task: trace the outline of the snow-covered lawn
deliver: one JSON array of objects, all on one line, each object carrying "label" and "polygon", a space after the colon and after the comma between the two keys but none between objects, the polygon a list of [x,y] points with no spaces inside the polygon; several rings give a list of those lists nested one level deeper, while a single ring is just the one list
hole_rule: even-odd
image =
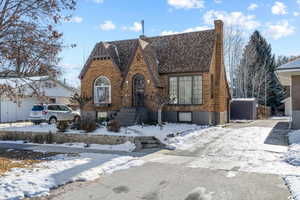
[{"label": "snow-covered lawn", "polygon": [[0,200],[8,199],[12,200],[19,199],[26,197],[44,196],[49,194],[50,189],[57,187],[70,182],[79,181],[89,181],[97,179],[101,175],[114,172],[114,171],[119,170],[128,169],[128,168],[142,165],[144,162],[140,159],[129,156],[124,156],[104,154],[84,154],[80,154],[77,156],[70,156],[63,154],[55,156],[44,162],[35,165],[30,169],[15,168],[1,176],[0,181]]},{"label": "snow-covered lawn", "polygon": [[[164,125],[162,130],[160,126],[148,125],[142,126],[138,125],[132,126],[125,128],[121,128],[120,133],[110,132],[104,127],[99,128],[94,131],[89,133],[85,133],[84,131],[76,130],[69,130],[65,132],[65,134],[78,134],[99,135],[122,136],[130,136],[134,137],[143,136],[151,136],[155,137],[161,141],[161,142],[165,143],[166,139],[168,135],[172,135],[192,133],[193,131],[203,129],[208,127],[206,126],[201,126],[193,124],[177,124],[169,123]],[[6,131],[29,132],[50,133],[48,132],[57,133],[56,125],[50,125],[43,123],[39,125],[35,125],[26,123],[20,123],[12,126],[6,125],[0,125],[0,130]]]},{"label": "snow-covered lawn", "polygon": [[[165,138],[167,134],[177,133],[185,131],[197,129],[207,127],[205,126],[201,126],[193,124],[183,124],[169,123],[164,125],[162,129],[159,126],[149,125],[140,126],[140,125],[131,126],[127,128],[121,128],[120,133],[110,132],[104,127],[99,128],[94,131],[86,134],[97,135],[101,135],[132,136],[156,136],[159,138]],[[56,133],[57,131],[56,126],[43,123],[39,125],[34,125],[30,123],[17,123],[15,124],[0,124],[0,130],[7,131],[33,132],[38,132],[47,133],[50,131]],[[84,134],[85,132],[81,130],[68,130],[64,133],[69,134]]]},{"label": "snow-covered lawn", "polygon": [[[109,145],[93,144],[89,144],[89,146],[86,145],[88,144],[82,143],[73,143],[55,144],[38,144],[40,145],[54,147],[69,147],[83,149],[97,150],[112,151],[116,151],[131,152],[135,150],[136,149],[136,145],[128,141],[124,143],[116,145]],[[8,144],[6,143],[13,144],[35,144],[33,143],[28,143],[26,142],[21,140],[17,141],[1,141],[0,139],[0,144],[3,143]]]},{"label": "snow-covered lawn", "polygon": [[285,177],[285,180],[289,187],[294,199],[296,200],[300,200],[300,130],[298,130],[289,133],[289,142],[290,144],[288,153],[286,155],[286,161],[292,165],[298,167],[299,172],[298,175],[290,176]]},{"label": "snow-covered lawn", "polygon": [[[145,161],[134,157],[106,154],[99,154],[83,153],[76,156],[67,156],[66,154],[62,154],[55,156],[44,162],[35,165],[29,169],[25,169],[17,168],[13,169],[0,178],[0,200],[5,199],[21,199],[25,197],[43,196],[49,194],[50,189],[54,188],[67,183],[75,181],[90,181],[99,178],[99,176],[105,173],[111,173],[117,170],[126,169],[130,167],[138,166],[142,165]],[[133,126],[116,135],[122,135],[124,134],[134,136],[154,136],[156,137],[165,143],[173,146],[174,147],[181,147],[190,142],[201,133],[201,130],[207,128],[207,127],[188,124],[168,124],[162,128],[155,126]],[[119,145],[100,145],[92,144],[88,149],[114,150],[123,151],[131,151],[135,148],[134,144],[129,142]],[[29,126],[9,127],[8,129],[32,131],[32,129],[41,130],[47,127],[52,127],[48,125],[43,125],[39,126]],[[70,144],[46,144],[52,146],[57,146],[81,148],[86,148],[85,144],[75,143]],[[106,129],[99,129],[94,132],[89,134],[104,134],[115,135],[116,133],[107,132]],[[0,141],[0,143],[13,143],[22,144],[24,141]],[[166,137],[171,135],[173,137]]]}]

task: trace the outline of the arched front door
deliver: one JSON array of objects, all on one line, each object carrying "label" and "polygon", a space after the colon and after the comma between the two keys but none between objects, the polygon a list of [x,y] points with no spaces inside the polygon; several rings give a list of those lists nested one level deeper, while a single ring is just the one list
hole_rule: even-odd
[{"label": "arched front door", "polygon": [[136,107],[140,107],[144,106],[145,92],[145,80],[144,76],[140,74],[136,74],[133,78],[133,106]]}]

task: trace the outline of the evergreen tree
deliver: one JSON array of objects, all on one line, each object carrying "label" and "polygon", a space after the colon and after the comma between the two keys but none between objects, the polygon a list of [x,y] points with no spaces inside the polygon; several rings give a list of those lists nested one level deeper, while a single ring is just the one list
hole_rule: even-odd
[{"label": "evergreen tree", "polygon": [[[268,92],[268,100],[267,105],[271,107],[272,113],[276,115],[278,113],[278,109],[281,104],[282,101],[285,97],[285,92],[284,88],[279,81],[275,73],[276,69],[281,65],[285,63],[281,63],[280,60],[277,59],[277,60],[274,65],[270,68],[270,78]],[[275,62],[275,57],[274,60]]]},{"label": "evergreen tree", "polygon": [[255,31],[251,36],[249,41],[244,50],[243,57],[240,65],[236,73],[237,80],[238,86],[235,93],[238,97],[243,98],[256,98],[259,104],[268,106],[272,107],[273,112],[277,108],[281,101],[283,96],[283,90],[275,74],[275,71],[277,67],[275,57],[272,53],[271,45],[262,37],[259,31]]}]

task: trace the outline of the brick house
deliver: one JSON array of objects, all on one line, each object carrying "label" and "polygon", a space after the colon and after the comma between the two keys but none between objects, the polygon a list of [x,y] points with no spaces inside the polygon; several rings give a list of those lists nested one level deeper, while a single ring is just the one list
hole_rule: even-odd
[{"label": "brick house", "polygon": [[158,103],[159,98],[171,100],[163,108],[163,120],[170,122],[190,122],[200,124],[222,124],[228,122],[228,114],[230,95],[225,73],[223,49],[223,21],[216,20],[214,29],[197,32],[186,33],[166,36],[150,37],[142,36],[138,39],[97,43],[82,70],[80,74],[82,95],[93,97],[93,101],[84,107],[83,114],[88,114],[92,116],[99,117],[113,116],[126,124],[132,124],[138,119],[144,121],[153,121],[157,120]]}]

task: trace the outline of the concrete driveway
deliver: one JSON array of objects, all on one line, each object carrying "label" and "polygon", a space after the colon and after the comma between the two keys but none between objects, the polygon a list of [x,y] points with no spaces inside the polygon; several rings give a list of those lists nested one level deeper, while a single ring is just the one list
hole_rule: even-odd
[{"label": "concrete driveway", "polygon": [[171,151],[164,150],[144,156],[142,159],[146,161],[145,165],[139,167],[117,172],[111,175],[106,175],[94,182],[86,183],[75,183],[67,185],[52,191],[50,196],[38,199],[69,200],[78,199],[83,200],[87,199],[110,200],[136,200],[140,199],[145,200],[283,200],[288,199],[290,194],[281,177],[284,173],[291,174],[296,173],[297,169],[289,166],[282,161],[282,157],[287,150],[287,146],[285,122],[281,123],[277,120],[264,120],[240,125],[234,124],[222,129],[217,128],[212,131],[205,132],[197,138],[197,143],[190,149]]},{"label": "concrete driveway", "polygon": [[269,175],[264,175],[253,173],[244,173],[219,170],[213,170],[201,168],[193,169],[185,167],[181,165],[154,163],[149,163],[144,166],[114,173],[114,174],[105,176],[95,182],[89,183],[79,183],[68,185],[53,192],[52,196],[45,199],[63,200],[86,199],[109,200],[200,200],[284,200],[288,198],[289,194],[282,180],[279,176]]}]

